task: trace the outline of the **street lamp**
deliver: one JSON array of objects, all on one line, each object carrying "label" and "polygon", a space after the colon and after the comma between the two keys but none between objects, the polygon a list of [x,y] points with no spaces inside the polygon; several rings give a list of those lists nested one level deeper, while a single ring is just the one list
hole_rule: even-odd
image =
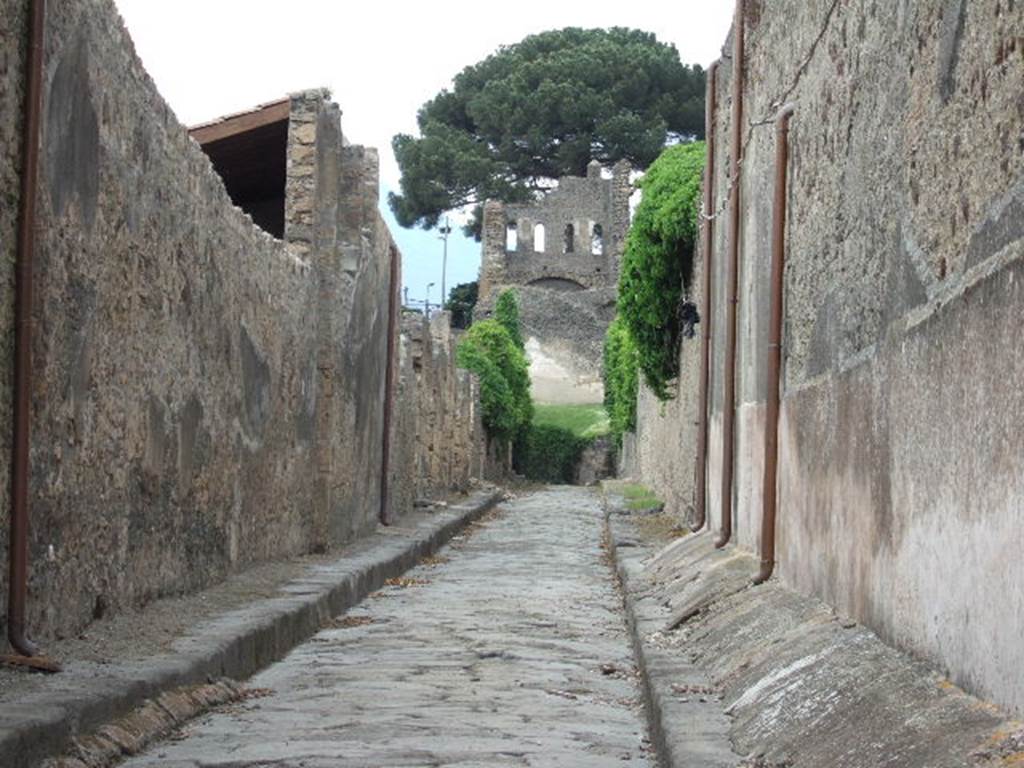
[{"label": "street lamp", "polygon": [[446,216],[444,225],[439,228],[439,237],[443,242],[443,255],[441,285],[441,303],[443,309],[443,304],[446,300],[447,296],[446,291],[446,276],[447,246],[448,238],[452,230],[449,222],[449,218]]}]

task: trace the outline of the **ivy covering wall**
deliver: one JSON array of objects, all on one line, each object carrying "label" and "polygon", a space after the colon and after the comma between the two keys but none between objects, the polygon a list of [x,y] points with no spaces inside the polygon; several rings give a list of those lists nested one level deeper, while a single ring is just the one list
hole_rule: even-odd
[{"label": "ivy covering wall", "polygon": [[679,350],[682,333],[689,316],[684,302],[692,280],[695,245],[697,235],[702,172],[705,162],[705,146],[703,141],[673,146],[666,149],[650,167],[639,183],[643,194],[628,235],[618,287],[618,314],[635,348],[637,363],[647,385],[662,401],[670,398],[668,383],[679,374]]},{"label": "ivy covering wall", "polygon": [[638,359],[636,347],[621,316],[617,316],[609,327],[605,337],[603,363],[604,401],[609,417],[612,433],[619,445],[624,432],[631,431],[635,428],[638,385]]}]

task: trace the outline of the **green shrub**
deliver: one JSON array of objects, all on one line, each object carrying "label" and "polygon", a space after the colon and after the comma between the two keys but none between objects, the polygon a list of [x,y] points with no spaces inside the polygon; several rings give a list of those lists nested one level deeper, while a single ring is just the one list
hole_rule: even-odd
[{"label": "green shrub", "polygon": [[490,436],[501,439],[514,439],[522,434],[531,422],[533,412],[527,362],[523,351],[516,345],[507,329],[495,320],[489,319],[472,324],[457,349],[457,365],[476,373],[479,378],[483,425]]},{"label": "green shrub", "polygon": [[515,465],[518,472],[531,480],[552,483],[571,483],[574,479],[575,469],[582,453],[593,440],[579,437],[570,430],[555,426],[533,424],[517,442],[515,448]]},{"label": "green shrub", "polygon": [[603,370],[605,407],[609,416],[611,431],[620,446],[622,434],[635,428],[638,385],[638,354],[630,333],[622,317],[618,315],[606,331],[603,358]]},{"label": "green shrub", "polygon": [[698,228],[698,207],[705,156],[705,144],[698,142],[667,148],[649,168],[640,183],[643,195],[629,232],[620,275],[618,293],[618,310],[636,346],[639,366],[649,387],[663,401],[669,399],[668,382],[678,375],[682,300],[692,281],[694,249]]},{"label": "green shrub", "polygon": [[495,306],[494,319],[508,331],[513,341],[520,350],[524,349],[524,343],[521,335],[518,303],[516,291],[509,289],[500,293]]}]

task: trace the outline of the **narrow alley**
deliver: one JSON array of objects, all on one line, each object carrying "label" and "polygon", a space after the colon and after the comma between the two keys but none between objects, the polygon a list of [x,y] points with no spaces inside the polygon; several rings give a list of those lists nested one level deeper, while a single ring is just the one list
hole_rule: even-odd
[{"label": "narrow alley", "polygon": [[454,4],[179,2],[136,0],[0,0],[0,594],[0,768],[336,768],[638,766],[666,768],[1024,768],[1024,169],[1024,0],[763,0],[517,4],[502,14]]},{"label": "narrow alley", "polygon": [[258,696],[205,717],[172,739],[125,763],[126,768],[260,765],[321,766],[531,765],[650,766],[643,715],[619,595],[601,546],[602,516],[599,496],[585,489],[564,487],[536,491],[504,504],[458,537],[439,555],[386,586],[286,658],[248,681]]}]

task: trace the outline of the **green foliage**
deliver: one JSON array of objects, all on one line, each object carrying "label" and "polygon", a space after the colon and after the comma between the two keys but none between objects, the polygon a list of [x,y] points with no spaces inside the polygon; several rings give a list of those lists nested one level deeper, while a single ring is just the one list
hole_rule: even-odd
[{"label": "green foliage", "polygon": [[671,146],[653,163],[640,183],[643,195],[629,232],[619,280],[618,311],[635,343],[644,380],[662,401],[669,399],[667,382],[678,375],[680,339],[683,326],[683,297],[692,279],[694,250],[697,233],[702,170],[704,166],[705,145],[701,142]]},{"label": "green foliage", "polygon": [[530,423],[533,411],[527,362],[523,351],[517,347],[507,329],[492,318],[472,324],[457,348],[457,364],[477,374],[480,381],[481,402],[483,423],[490,436],[501,439],[513,439],[522,434]]},{"label": "green foliage", "polygon": [[652,494],[651,495],[637,498],[627,502],[627,509],[634,511],[661,510],[664,506],[664,502]]},{"label": "green foliage", "polygon": [[517,347],[521,350],[525,348],[520,329],[519,309],[516,292],[510,288],[500,293],[495,306],[494,319],[507,329]]},{"label": "green foliage", "polygon": [[466,329],[472,324],[473,312],[478,299],[478,281],[456,285],[450,290],[448,299],[444,305],[444,309],[451,312],[451,324],[453,328]]},{"label": "green foliage", "polygon": [[623,433],[634,429],[636,421],[636,404],[638,388],[638,355],[629,331],[621,316],[617,316],[607,330],[604,343],[603,362],[603,374],[605,398],[605,408],[609,415],[611,431],[620,445]]},{"label": "green foliage", "polygon": [[[444,212],[494,199],[512,202],[528,201],[542,186],[542,180],[583,174],[591,158],[608,164],[624,158],[640,169],[649,166],[668,141],[703,135],[705,77],[701,67],[683,65],[674,46],[659,42],[652,33],[623,28],[601,29],[566,28],[530,36],[515,45],[505,47],[455,76],[453,90],[442,90],[418,112],[419,138],[400,133],[391,142],[402,173],[400,195],[390,194],[389,202],[400,225],[433,228]],[[478,216],[466,232],[479,236]]]},{"label": "green foliage", "polygon": [[659,499],[650,489],[642,485],[625,485],[621,490],[622,494],[626,501],[626,508],[634,511],[658,509],[664,507],[664,502]]},{"label": "green foliage", "polygon": [[539,426],[553,426],[568,430],[578,437],[587,438],[596,438],[610,434],[611,428],[608,413],[603,406],[579,404],[569,405],[535,404],[533,424]]},{"label": "green foliage", "polygon": [[651,495],[653,494],[646,486],[639,484],[626,484],[621,487],[621,493],[627,500],[631,500]]},{"label": "green foliage", "polygon": [[530,480],[552,483],[570,483],[574,480],[575,469],[583,452],[593,439],[578,436],[571,430],[548,424],[540,424],[534,423],[515,445],[515,465],[517,470]]}]

